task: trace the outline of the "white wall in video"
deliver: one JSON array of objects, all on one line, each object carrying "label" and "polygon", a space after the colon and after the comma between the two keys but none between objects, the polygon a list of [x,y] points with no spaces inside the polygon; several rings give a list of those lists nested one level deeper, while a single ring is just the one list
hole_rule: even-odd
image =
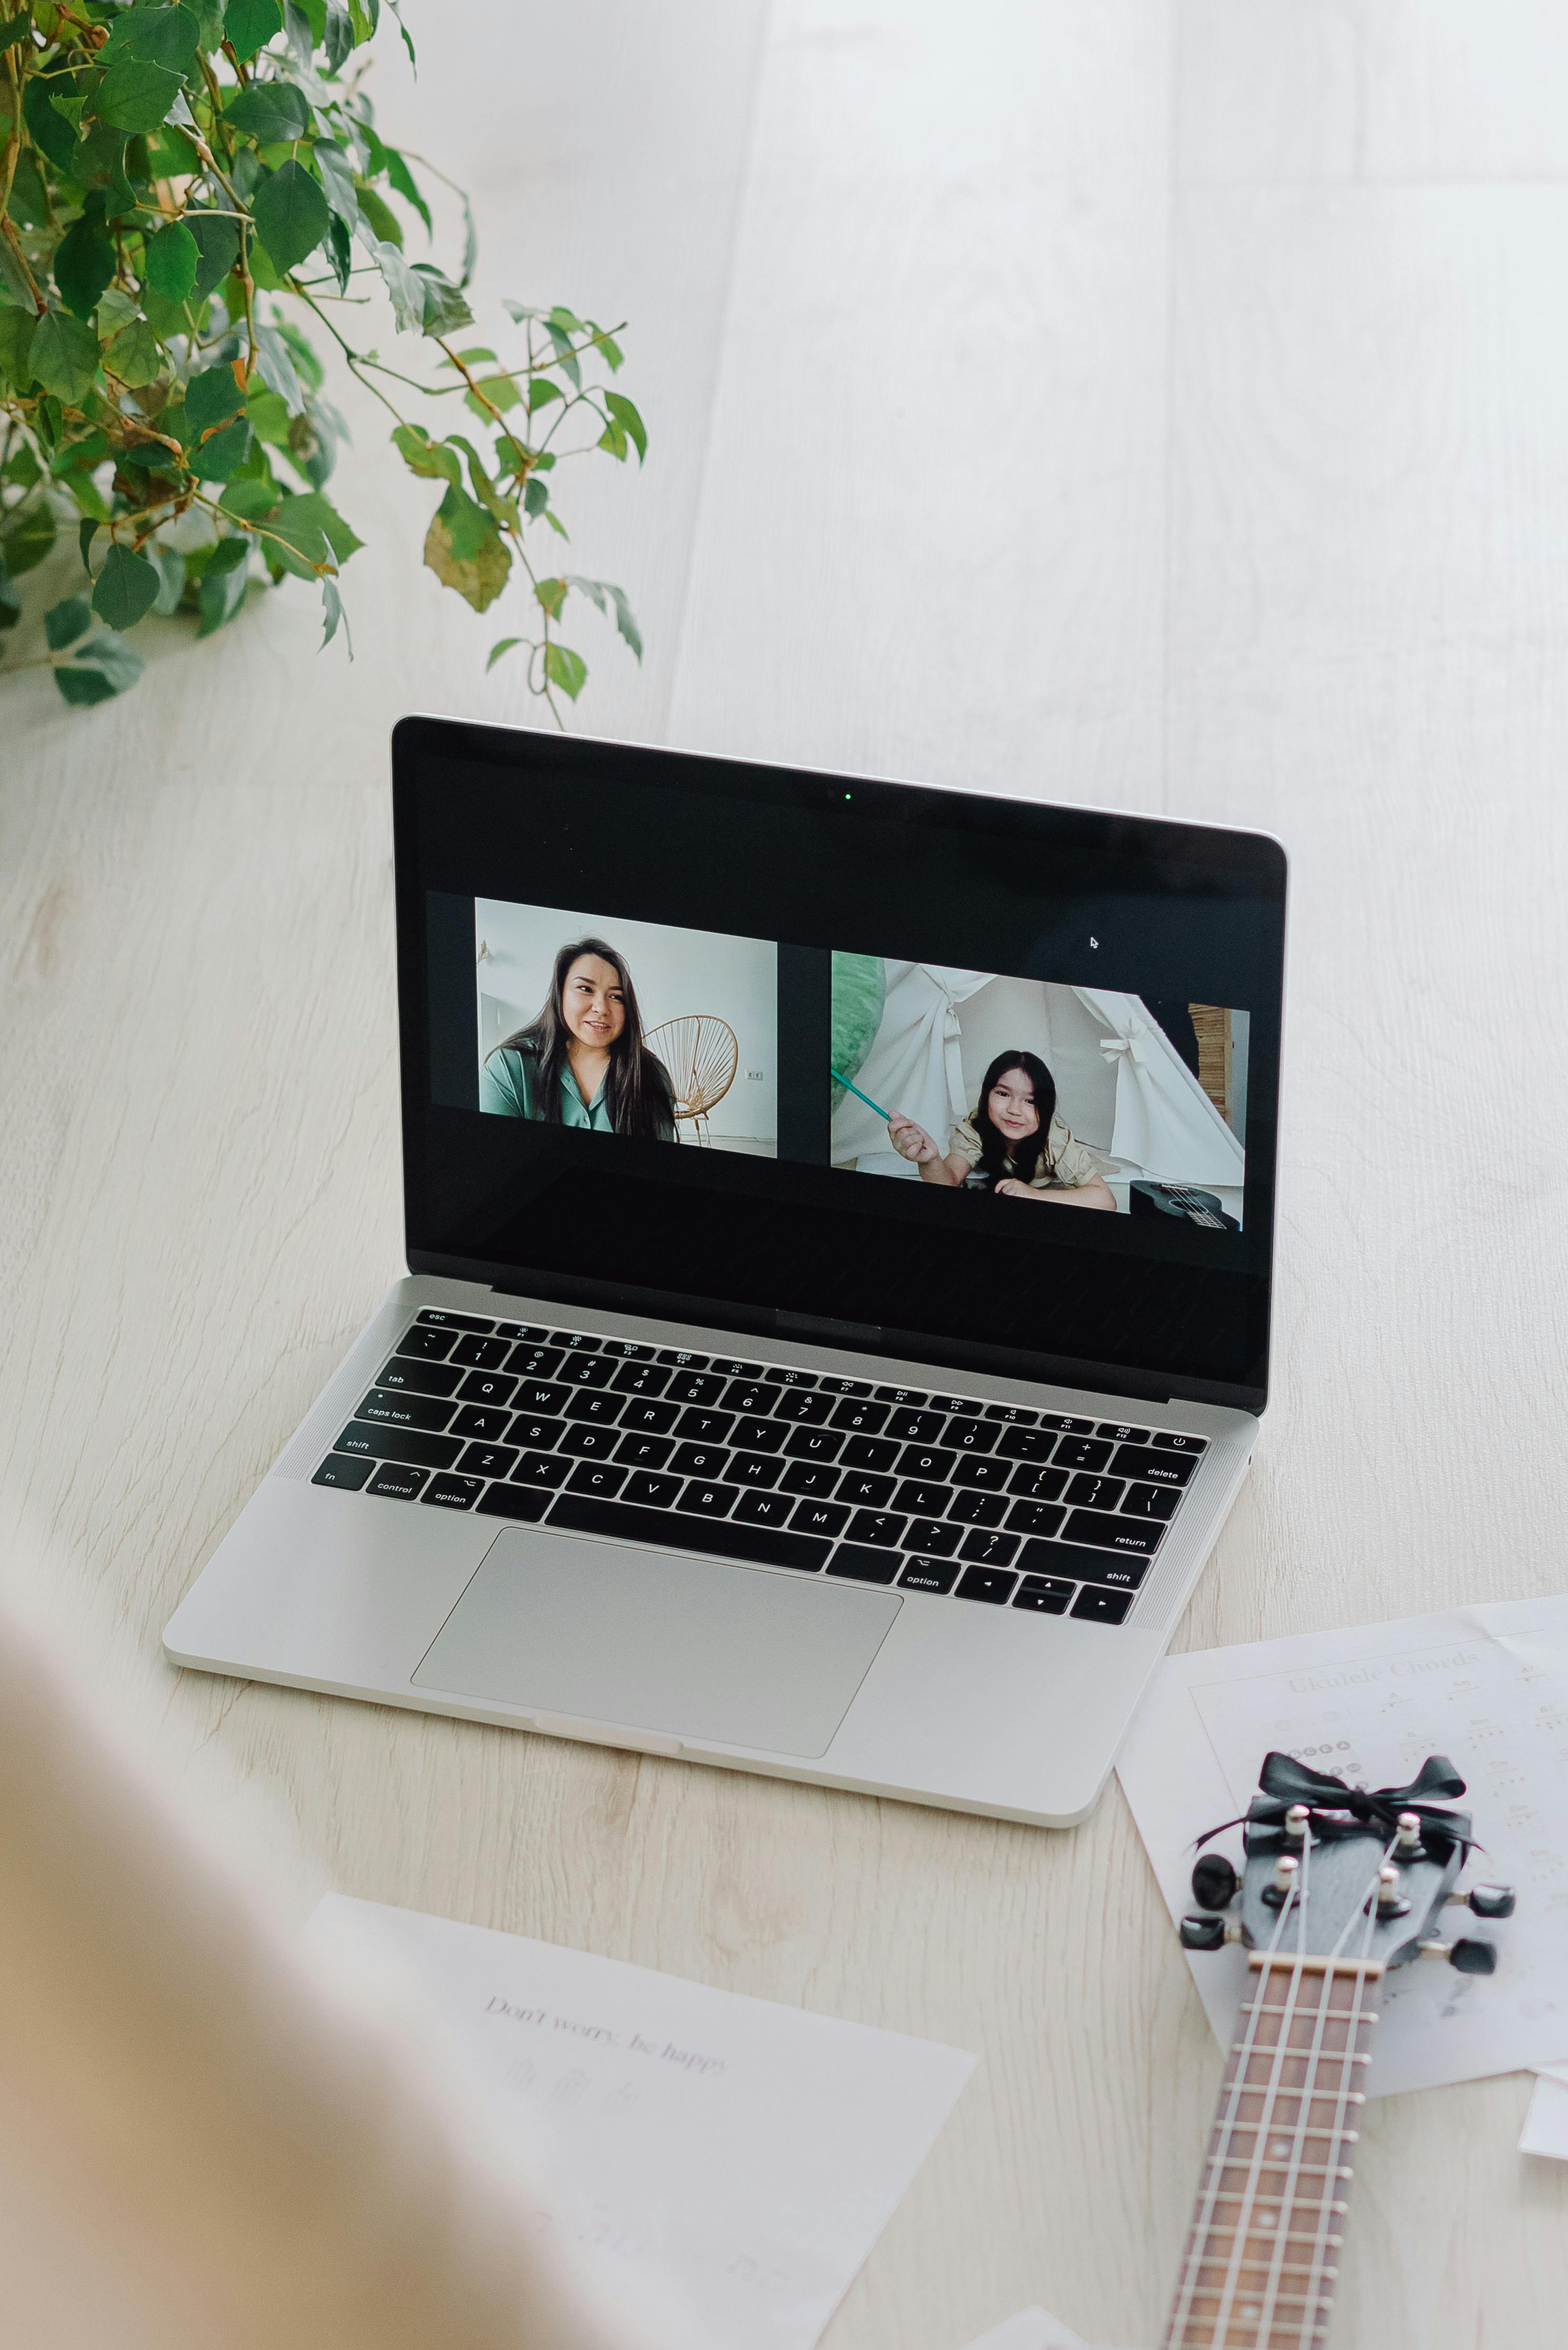
[{"label": "white wall in video", "polygon": [[836,951],[834,955],[831,1069],[833,1165],[839,1168],[1044,1205],[1179,1219],[1205,1229],[1239,1230],[1242,1215],[1249,1014],[1239,1010]]},{"label": "white wall in video", "polygon": [[776,948],[773,942],[623,920],[597,913],[481,899],[474,905],[481,1108],[497,1114],[772,1158],[777,1155]]}]

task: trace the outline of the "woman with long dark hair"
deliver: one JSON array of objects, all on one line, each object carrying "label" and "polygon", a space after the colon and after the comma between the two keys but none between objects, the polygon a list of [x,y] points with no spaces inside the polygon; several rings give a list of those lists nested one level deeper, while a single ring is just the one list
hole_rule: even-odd
[{"label": "woman with long dark hair", "polygon": [[662,1061],[644,1045],[641,1017],[625,958],[603,940],[588,937],[562,947],[556,954],[549,996],[535,1019],[506,1038],[488,1056],[480,1074],[480,1108],[553,1124],[666,1141],[676,1140],[673,1086]]},{"label": "woman with long dark hair", "polygon": [[1116,1202],[1097,1158],[1072,1134],[1056,1112],[1056,1087],[1049,1067],[1033,1052],[1010,1049],[997,1055],[986,1071],[974,1113],[955,1125],[947,1152],[912,1119],[896,1112],[888,1122],[893,1148],[918,1165],[920,1180],[940,1186],[985,1189],[997,1196],[1115,1211]]}]

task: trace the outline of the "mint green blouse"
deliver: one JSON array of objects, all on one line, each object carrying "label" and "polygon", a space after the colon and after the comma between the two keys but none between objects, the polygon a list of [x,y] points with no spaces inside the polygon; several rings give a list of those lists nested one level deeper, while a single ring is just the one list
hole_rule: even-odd
[{"label": "mint green blouse", "polygon": [[[533,1060],[514,1049],[499,1048],[490,1055],[480,1072],[480,1110],[533,1119],[539,1115],[533,1104],[537,1069]],[[565,1126],[607,1133],[613,1131],[603,1081],[592,1103],[586,1106],[569,1066],[562,1068],[560,1079],[561,1119]]]}]

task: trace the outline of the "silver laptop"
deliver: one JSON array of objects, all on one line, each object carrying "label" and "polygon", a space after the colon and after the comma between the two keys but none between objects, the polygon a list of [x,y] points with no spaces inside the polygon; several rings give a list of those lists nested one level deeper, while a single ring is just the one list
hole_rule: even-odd
[{"label": "silver laptop", "polygon": [[1086,1814],[1244,1476],[1266,1392],[1285,883],[1280,847],[1256,835],[418,718],[396,730],[393,787],[408,1274],[396,1283],[167,1626],[168,1655],[192,1668],[1053,1826]]}]

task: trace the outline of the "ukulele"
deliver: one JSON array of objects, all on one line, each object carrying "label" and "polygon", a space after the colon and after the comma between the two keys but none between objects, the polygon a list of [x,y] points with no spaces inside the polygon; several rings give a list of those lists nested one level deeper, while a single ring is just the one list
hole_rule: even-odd
[{"label": "ukulele", "polygon": [[1444,1940],[1433,1930],[1444,1903],[1461,1900],[1482,1919],[1511,1916],[1515,1898],[1508,1887],[1478,1885],[1466,1895],[1454,1890],[1471,1847],[1470,1815],[1432,1803],[1466,1791],[1447,1758],[1432,1756],[1408,1787],[1366,1791],[1272,1752],[1243,1821],[1244,1873],[1218,1853],[1203,1854],[1192,1872],[1198,1912],[1181,1920],[1180,1939],[1191,1950],[1239,1941],[1249,1950],[1250,1990],[1237,2020],[1163,2350],[1321,2350],[1327,2334],[1361,2116],[1386,1974],[1417,1958],[1445,1960],[1467,1975],[1492,1974],[1497,1952],[1490,1940]]}]

